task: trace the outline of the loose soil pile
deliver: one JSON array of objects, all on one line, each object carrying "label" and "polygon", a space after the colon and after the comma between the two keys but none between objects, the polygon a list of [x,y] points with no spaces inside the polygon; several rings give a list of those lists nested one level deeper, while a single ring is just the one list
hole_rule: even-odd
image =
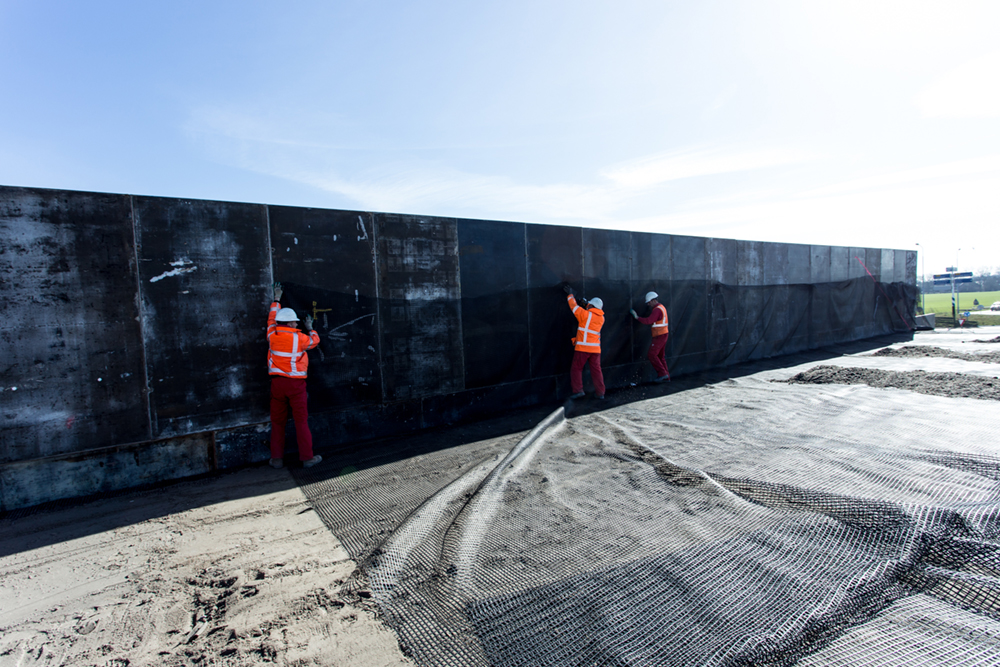
[{"label": "loose soil pile", "polygon": [[971,342],[980,343],[1000,343],[1000,336],[998,336],[992,339],[983,340],[979,340],[979,339],[971,341]]},{"label": "loose soil pile", "polygon": [[906,358],[921,357],[939,357],[957,359],[968,361],[990,363],[1000,363],[1000,352],[991,352],[979,354],[959,352],[942,348],[930,346],[906,346],[898,348],[884,348],[870,355],[877,357],[902,357]]},{"label": "loose soil pile", "polygon": [[802,384],[843,384],[848,385],[861,384],[879,388],[897,388],[930,395],[973,398],[984,400],[1000,400],[1000,378],[981,377],[959,373],[930,373],[920,370],[903,372],[868,368],[850,368],[822,365],[810,369],[785,380],[774,381]]}]

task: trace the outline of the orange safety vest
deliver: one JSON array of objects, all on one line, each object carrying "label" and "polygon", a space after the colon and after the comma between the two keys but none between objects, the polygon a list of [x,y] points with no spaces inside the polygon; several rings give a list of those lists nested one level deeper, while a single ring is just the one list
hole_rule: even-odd
[{"label": "orange safety vest", "polygon": [[276,315],[281,306],[278,302],[273,302],[271,307],[268,319],[267,339],[269,344],[268,359],[268,370],[270,375],[280,375],[292,378],[306,379],[309,359],[305,351],[317,347],[320,341],[318,335],[314,330],[307,335],[296,328],[277,324]]},{"label": "orange safety vest", "polygon": [[652,329],[652,336],[655,337],[668,334],[669,327],[668,326],[668,317],[666,308],[663,304],[659,304],[655,307],[662,312],[662,317],[660,318],[651,325]]},{"label": "orange safety vest", "polygon": [[591,353],[600,353],[600,332],[605,320],[604,311],[596,308],[585,309],[580,307],[571,293],[566,297],[570,308],[578,322],[578,330],[576,335],[572,340],[576,350]]}]

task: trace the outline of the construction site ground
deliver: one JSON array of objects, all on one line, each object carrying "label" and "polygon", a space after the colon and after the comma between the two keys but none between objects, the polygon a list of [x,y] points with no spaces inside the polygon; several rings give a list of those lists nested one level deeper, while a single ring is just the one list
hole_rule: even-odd
[{"label": "construction site ground", "polygon": [[[112,665],[387,665],[432,664],[439,660],[409,637],[405,605],[384,609],[369,573],[400,526],[413,530],[415,514],[428,511],[428,501],[464,475],[479,474],[470,488],[489,480],[482,461],[501,461],[533,427],[560,406],[550,405],[486,421],[358,446],[356,450],[323,453],[327,460],[311,471],[256,467],[146,490],[16,512],[0,520],[0,666]],[[985,457],[1000,456],[1000,326],[980,329],[919,332],[913,337],[864,341],[682,377],[668,384],[635,386],[611,392],[605,402],[589,398],[565,405],[566,426],[549,446],[568,461],[606,428],[656,431],[662,421],[663,448],[628,445],[630,454],[681,486],[677,476],[694,469],[734,467],[732,452],[684,447],[683,428],[706,428],[732,414],[800,414],[814,403],[863,405],[865,427],[902,439],[914,427],[942,447]],[[377,510],[363,522],[343,513],[350,502],[324,508],[323,494],[340,480],[360,480],[350,500]],[[558,472],[505,487],[511,508],[559,483]],[[480,636],[465,641],[485,644],[469,650],[483,664],[518,664],[516,659],[500,660],[489,644],[490,617],[484,612],[478,617]],[[390,460],[411,462],[412,477],[351,475],[377,468],[366,454],[378,450],[380,467]],[[836,651],[841,639],[827,639],[808,649],[802,664],[825,664],[822,651]],[[404,487],[390,501],[362,495],[388,479]],[[988,615],[976,630],[996,645],[998,622]],[[695,415],[697,424],[662,415]],[[588,472],[582,459],[572,461],[581,476]],[[795,467],[774,457],[767,465]],[[750,471],[755,461],[741,460],[737,464]],[[599,562],[602,548],[587,556]],[[636,554],[646,547],[635,537]],[[850,426],[830,423],[830,431]],[[833,476],[816,484],[835,484]]]}]

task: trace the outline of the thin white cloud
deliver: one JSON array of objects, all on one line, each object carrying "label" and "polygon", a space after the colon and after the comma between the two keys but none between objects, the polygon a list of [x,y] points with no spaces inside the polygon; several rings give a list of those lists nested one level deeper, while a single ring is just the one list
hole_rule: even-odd
[{"label": "thin white cloud", "polygon": [[[352,149],[350,158],[344,157],[347,143],[336,140],[342,130],[332,117],[325,120],[324,142],[309,143],[301,140],[301,132],[285,126],[277,117],[255,117],[244,112],[205,108],[194,112],[184,130],[215,160],[259,173],[268,174],[342,196],[365,210],[428,212],[442,215],[570,222],[577,224],[612,224],[617,210],[640,194],[655,193],[655,186],[672,180],[753,170],[802,161],[808,157],[800,151],[698,148],[653,155],[614,165],[595,174],[594,182],[535,184],[519,183],[508,177],[469,173],[438,162],[405,155],[388,164],[378,159],[379,150]],[[353,158],[368,153],[365,166]]]},{"label": "thin white cloud", "polygon": [[996,51],[969,61],[939,77],[922,90],[913,101],[924,116],[932,118],[990,118],[1000,116],[1000,51]]},{"label": "thin white cloud", "polygon": [[995,173],[1000,175],[1000,154],[980,157],[888,173],[834,184],[802,192],[799,197],[812,197],[834,195],[866,190],[881,189],[912,183],[944,179],[950,179]]},{"label": "thin white cloud", "polygon": [[709,114],[719,111],[735,99],[740,89],[738,85],[735,84],[730,86],[725,90],[718,94],[711,104],[708,107],[706,111]]},{"label": "thin white cloud", "polygon": [[[655,193],[655,186],[671,180],[723,174],[794,163],[807,159],[803,153],[785,150],[726,152],[719,150],[693,150],[640,159],[602,170],[596,183],[521,184],[505,177],[474,174],[448,168],[435,163],[412,161],[378,167],[348,176],[332,171],[321,173],[281,169],[282,160],[268,159],[265,164],[270,173],[349,197],[370,210],[425,211],[445,211],[450,215],[478,217],[499,217],[532,221],[572,221],[578,224],[615,224],[617,210],[640,194]],[[750,197],[766,197],[775,191],[750,193]],[[746,197],[741,193],[735,197],[742,200]]]},{"label": "thin white cloud", "polygon": [[646,188],[666,182],[687,178],[753,170],[801,162],[812,158],[802,151],[779,149],[736,151],[703,148],[668,153],[641,158],[616,165],[603,171],[602,175],[621,187],[630,188]]},{"label": "thin white cloud", "polygon": [[321,174],[280,172],[274,174],[351,198],[366,210],[415,212],[432,211],[439,215],[517,219],[529,221],[600,218],[609,214],[617,204],[617,197],[606,188],[575,184],[526,185],[516,183],[507,178],[470,174],[428,163],[414,161],[364,171],[350,178],[335,173]]}]

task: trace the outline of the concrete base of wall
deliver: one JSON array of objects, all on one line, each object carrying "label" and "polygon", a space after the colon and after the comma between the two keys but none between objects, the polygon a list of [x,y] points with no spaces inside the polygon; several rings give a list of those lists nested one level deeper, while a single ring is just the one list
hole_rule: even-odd
[{"label": "concrete base of wall", "polygon": [[0,513],[64,499],[95,495],[208,473],[215,468],[215,452],[214,433],[202,433],[153,442],[144,442],[93,450],[66,455],[0,464]]}]

